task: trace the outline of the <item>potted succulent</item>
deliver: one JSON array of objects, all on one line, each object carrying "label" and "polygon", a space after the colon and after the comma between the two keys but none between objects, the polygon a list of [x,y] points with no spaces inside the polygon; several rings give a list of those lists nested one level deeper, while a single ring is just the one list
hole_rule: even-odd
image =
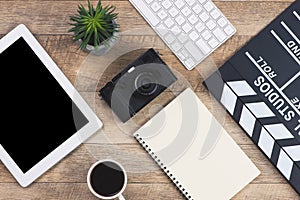
[{"label": "potted succulent", "polygon": [[80,49],[89,51],[95,54],[99,55],[103,54],[107,51],[115,44],[118,37],[119,26],[116,22],[117,17],[119,13],[115,13],[115,6],[107,6],[103,7],[100,0],[99,0],[95,9],[89,0],[88,1],[88,9],[86,9],[81,3],[78,7],[77,13],[69,18],[73,22],[69,24],[73,27],[68,31],[73,33],[73,41],[78,41],[80,45]]}]

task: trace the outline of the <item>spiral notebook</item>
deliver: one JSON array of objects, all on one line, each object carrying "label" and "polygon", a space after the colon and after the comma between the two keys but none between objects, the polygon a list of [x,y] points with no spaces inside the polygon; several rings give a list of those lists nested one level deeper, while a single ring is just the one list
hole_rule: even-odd
[{"label": "spiral notebook", "polygon": [[134,136],[147,151],[174,183],[187,199],[215,200],[229,199],[231,198],[260,174],[259,170],[255,166],[202,103],[191,89],[187,89],[176,98],[135,133]]}]

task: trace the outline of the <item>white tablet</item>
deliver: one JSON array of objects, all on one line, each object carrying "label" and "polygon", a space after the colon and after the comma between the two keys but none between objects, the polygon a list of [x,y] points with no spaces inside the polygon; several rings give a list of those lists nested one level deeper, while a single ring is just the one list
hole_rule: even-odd
[{"label": "white tablet", "polygon": [[102,123],[50,57],[30,32],[24,25],[20,25],[0,40],[0,56],[1,76],[0,80],[1,94],[1,118],[0,151],[0,159],[21,185],[26,187],[78,146],[85,140],[102,127]]}]

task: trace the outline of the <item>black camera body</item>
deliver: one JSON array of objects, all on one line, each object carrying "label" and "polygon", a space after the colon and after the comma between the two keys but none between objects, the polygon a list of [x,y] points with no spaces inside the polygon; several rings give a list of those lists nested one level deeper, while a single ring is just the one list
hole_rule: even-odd
[{"label": "black camera body", "polygon": [[106,102],[120,119],[122,122],[126,122],[128,120],[149,103],[159,95],[167,88],[177,80],[176,76],[172,72],[170,69],[154,50],[155,49],[150,49],[142,55],[137,59],[125,68],[122,72],[117,75],[108,83],[100,90],[100,95]]}]

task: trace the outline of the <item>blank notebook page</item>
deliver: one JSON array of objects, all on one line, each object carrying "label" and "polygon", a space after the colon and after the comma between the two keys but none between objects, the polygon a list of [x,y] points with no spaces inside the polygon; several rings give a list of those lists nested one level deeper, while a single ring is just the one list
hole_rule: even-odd
[{"label": "blank notebook page", "polygon": [[230,199],[260,174],[259,170],[255,166],[202,103],[191,89],[187,89],[135,133],[136,138],[156,161],[188,199],[205,199],[213,200]]}]

